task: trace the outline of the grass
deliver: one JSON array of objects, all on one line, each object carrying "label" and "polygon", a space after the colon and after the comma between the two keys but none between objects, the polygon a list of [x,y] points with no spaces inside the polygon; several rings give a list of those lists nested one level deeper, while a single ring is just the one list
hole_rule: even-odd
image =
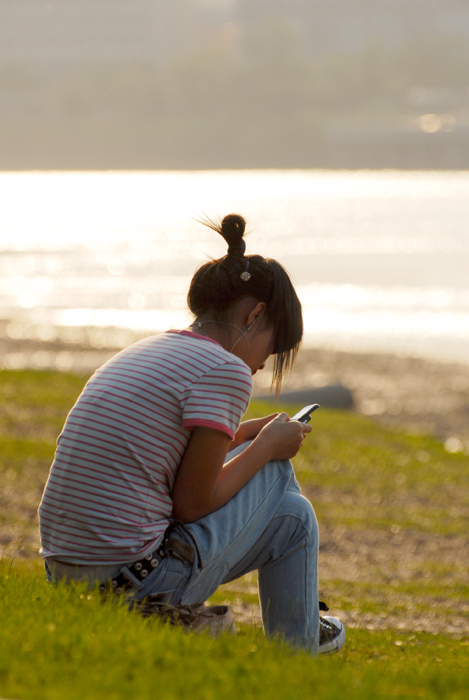
[{"label": "grass", "polygon": [[[222,698],[226,697],[327,698],[464,698],[469,684],[467,665],[467,514],[467,455],[447,453],[436,439],[388,430],[357,414],[322,409],[313,415],[313,432],[294,464],[302,487],[315,506],[321,530],[321,593],[347,623],[347,642],[344,651],[335,657],[315,659],[265,640],[260,629],[250,623],[258,611],[255,574],[219,589],[212,602],[228,601],[236,612],[239,636],[213,640],[205,636],[194,637],[141,619],[121,606],[100,603],[97,596],[79,587],[47,585],[37,554],[38,541],[36,511],[63,421],[85,382],[84,377],[53,372],[0,371],[0,542],[4,551],[0,569],[0,697],[21,699],[90,698]],[[270,413],[272,406],[254,403],[251,416]]]},{"label": "grass", "polygon": [[[323,409],[314,413],[312,420],[313,434],[306,440],[304,448],[295,459],[295,469],[303,488],[307,490],[321,522],[326,525],[341,525],[350,528],[359,527],[388,528],[394,524],[403,529],[438,534],[466,534],[467,524],[462,516],[469,511],[469,491],[462,489],[469,461],[465,454],[448,454],[442,444],[430,437],[409,435],[376,425],[368,418],[361,415]],[[270,406],[260,404],[255,407],[255,413],[263,414]]]},{"label": "grass", "polygon": [[384,697],[465,698],[467,689],[467,645],[443,636],[403,631],[396,635],[388,630],[374,631],[350,629],[347,644],[342,654],[330,658],[314,659],[264,639],[261,630],[245,627],[235,637],[229,636],[214,641],[205,635],[197,637],[141,619],[121,606],[112,603],[100,604],[98,596],[80,587],[61,586],[54,588],[45,585],[37,563],[10,566],[4,561],[0,581],[0,595],[2,611],[2,634],[0,638],[0,691],[4,697],[47,700],[139,697],[168,699],[177,698],[275,698],[293,700],[307,697],[363,699]]}]

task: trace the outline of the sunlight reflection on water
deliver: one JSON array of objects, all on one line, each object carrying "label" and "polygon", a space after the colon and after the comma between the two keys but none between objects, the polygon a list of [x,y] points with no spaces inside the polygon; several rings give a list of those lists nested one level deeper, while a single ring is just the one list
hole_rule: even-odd
[{"label": "sunlight reflection on water", "polygon": [[13,324],[52,326],[114,326],[149,332],[188,324],[185,300],[189,280],[197,265],[226,253],[223,240],[194,221],[205,213],[212,216],[240,210],[248,220],[247,250],[278,258],[292,274],[304,307],[307,343],[364,349],[390,349],[469,361],[469,173],[271,171],[223,172],[0,173],[0,180],[4,196],[0,226],[0,319]]}]

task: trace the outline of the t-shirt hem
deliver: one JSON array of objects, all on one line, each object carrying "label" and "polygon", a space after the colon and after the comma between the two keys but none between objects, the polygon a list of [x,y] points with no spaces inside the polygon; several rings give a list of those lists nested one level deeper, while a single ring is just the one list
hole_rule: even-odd
[{"label": "t-shirt hem", "polygon": [[45,561],[52,560],[68,566],[111,567],[125,566],[141,559],[155,551],[161,544],[165,530],[163,532],[153,541],[143,549],[136,554],[132,553],[125,554],[116,552],[115,558],[100,559],[99,557],[93,558],[90,556],[78,556],[72,552],[49,551],[43,547],[38,552]]}]

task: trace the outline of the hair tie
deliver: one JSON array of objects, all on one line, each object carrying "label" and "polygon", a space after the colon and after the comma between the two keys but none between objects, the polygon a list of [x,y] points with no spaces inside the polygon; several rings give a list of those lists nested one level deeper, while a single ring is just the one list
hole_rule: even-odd
[{"label": "hair tie", "polygon": [[246,245],[245,241],[241,239],[241,240],[234,242],[230,243],[228,249],[227,256],[233,258],[239,257],[243,257],[246,249]]}]

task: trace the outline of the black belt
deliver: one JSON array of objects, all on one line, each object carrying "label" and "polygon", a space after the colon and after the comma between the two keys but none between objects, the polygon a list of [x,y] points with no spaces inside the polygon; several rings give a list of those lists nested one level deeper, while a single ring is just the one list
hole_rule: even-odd
[{"label": "black belt", "polygon": [[121,572],[114,578],[106,583],[100,584],[100,592],[104,593],[110,588],[111,591],[119,595],[129,588],[134,588],[135,584],[131,577],[126,574],[128,572],[139,581],[143,581],[159,564],[166,556],[171,555],[176,557],[190,564],[194,562],[194,547],[184,542],[170,534],[174,526],[172,524],[166,531],[161,546],[152,553],[141,559],[126,566],[126,572]]},{"label": "black belt", "polygon": [[[126,567],[128,570],[137,580],[142,581],[154,570],[166,555],[166,553],[162,553],[158,550]],[[108,582],[101,584],[100,589],[102,594],[110,587],[111,591],[119,595],[129,588],[135,587],[133,581],[123,573],[120,574]]]}]

